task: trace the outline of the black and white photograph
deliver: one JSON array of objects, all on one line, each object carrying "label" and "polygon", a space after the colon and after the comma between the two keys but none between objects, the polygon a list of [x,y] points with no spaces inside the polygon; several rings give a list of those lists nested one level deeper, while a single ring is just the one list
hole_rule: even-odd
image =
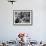
[{"label": "black and white photograph", "polygon": [[32,20],[31,16],[32,18],[32,10],[14,10],[13,13],[13,24],[32,24],[31,20],[32,22]]}]

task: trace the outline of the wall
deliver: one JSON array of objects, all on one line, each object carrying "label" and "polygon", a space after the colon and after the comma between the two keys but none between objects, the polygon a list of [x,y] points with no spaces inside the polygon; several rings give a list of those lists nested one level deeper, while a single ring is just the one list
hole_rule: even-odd
[{"label": "wall", "polygon": [[[42,41],[46,40],[46,0],[17,0],[16,3],[15,2],[13,6],[11,3],[6,0],[0,0],[0,40],[12,40],[10,39],[14,40],[15,40],[15,39],[17,36],[18,32],[25,32],[31,35],[31,38],[34,40],[38,40],[36,41],[44,40]],[[21,10],[19,9],[23,10],[23,9],[27,10],[31,10],[32,8],[33,12],[33,25],[31,26],[14,26],[13,23],[13,10]]]}]

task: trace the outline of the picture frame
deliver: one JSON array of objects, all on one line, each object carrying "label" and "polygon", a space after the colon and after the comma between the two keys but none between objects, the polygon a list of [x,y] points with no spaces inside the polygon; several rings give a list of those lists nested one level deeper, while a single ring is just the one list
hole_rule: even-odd
[{"label": "picture frame", "polygon": [[13,10],[13,25],[32,25],[33,23],[33,11],[31,10]]}]

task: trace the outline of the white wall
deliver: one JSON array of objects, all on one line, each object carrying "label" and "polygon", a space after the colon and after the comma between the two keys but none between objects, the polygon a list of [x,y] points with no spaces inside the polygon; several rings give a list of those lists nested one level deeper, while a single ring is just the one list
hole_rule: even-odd
[{"label": "white wall", "polygon": [[[11,3],[7,2],[7,0],[0,0],[0,40],[9,40],[13,39],[13,40],[18,36],[16,35],[20,32],[25,32],[31,34],[31,38],[34,40],[41,41],[39,40],[44,40],[42,41],[46,40],[46,0],[17,0],[16,3],[15,2],[13,6]],[[24,10],[22,9],[27,10],[31,10],[32,8],[33,12],[33,25],[31,26],[14,26],[13,23],[13,10]]]}]

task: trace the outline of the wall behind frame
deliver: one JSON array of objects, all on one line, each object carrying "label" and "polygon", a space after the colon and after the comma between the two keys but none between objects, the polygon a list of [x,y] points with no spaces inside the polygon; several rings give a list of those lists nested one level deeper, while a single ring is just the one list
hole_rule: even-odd
[{"label": "wall behind frame", "polygon": [[[39,40],[44,40],[42,41],[46,40],[46,35],[45,37],[46,33],[46,12],[45,14],[46,10],[46,2],[45,4],[46,1],[44,0],[17,0],[16,4],[15,2],[13,6],[12,4],[7,2],[7,0],[0,0],[0,40],[12,40],[10,39],[14,40],[17,36],[18,32],[25,32],[31,34],[31,38],[34,40],[41,41]],[[31,26],[14,26],[13,23],[13,9],[16,10],[21,10],[19,9],[24,10],[24,9],[27,10],[31,10],[32,8],[33,12],[33,25]]]}]

